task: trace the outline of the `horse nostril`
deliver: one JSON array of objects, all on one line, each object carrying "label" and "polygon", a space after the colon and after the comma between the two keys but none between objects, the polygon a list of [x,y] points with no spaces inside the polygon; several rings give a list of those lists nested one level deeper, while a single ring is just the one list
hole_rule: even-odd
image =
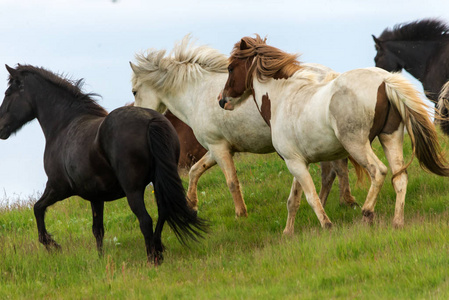
[{"label": "horse nostril", "polygon": [[227,102],[225,99],[221,99],[219,102],[220,107],[223,108],[224,108],[224,107]]}]

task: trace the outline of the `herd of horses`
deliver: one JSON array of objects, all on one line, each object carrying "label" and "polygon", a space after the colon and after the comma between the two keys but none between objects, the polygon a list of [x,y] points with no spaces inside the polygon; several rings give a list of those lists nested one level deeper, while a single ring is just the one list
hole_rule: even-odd
[{"label": "herd of horses", "polygon": [[[408,179],[406,170],[410,163],[403,160],[403,142],[405,128],[410,138],[413,152],[424,169],[440,176],[449,176],[449,165],[442,153],[433,119],[449,136],[449,59],[449,26],[439,20],[427,19],[387,28],[379,37],[373,36],[377,53],[375,59],[376,67],[352,70],[341,74],[321,65],[300,63],[296,56],[269,45],[259,36],[243,38],[234,46],[230,58],[207,46],[196,46],[187,35],[167,56],[165,50],[150,50],[136,55],[136,62],[131,64],[134,105],[121,107],[108,113],[93,100],[95,94],[82,93],[82,80],[74,82],[42,68],[28,65],[6,66],[9,73],[9,84],[0,108],[0,139],[6,139],[35,117],[39,121],[46,140],[44,166],[48,179],[45,190],[34,208],[40,242],[49,250],[61,248],[47,231],[44,218],[47,207],[72,195],[77,195],[91,202],[93,220],[92,231],[96,240],[98,253],[102,254],[104,233],[103,220],[104,202],[126,197],[131,209],[138,219],[145,242],[147,259],[157,265],[162,262],[164,248],[160,237],[166,221],[182,244],[202,237],[211,224],[198,216],[197,186],[200,176],[217,163],[223,172],[234,202],[236,216],[248,216],[233,160],[235,152],[266,153],[277,151],[294,177],[287,203],[288,215],[284,234],[294,234],[294,222],[302,192],[324,228],[333,225],[323,209],[334,179],[339,176],[340,202],[350,206],[358,205],[351,193],[348,177],[348,158],[359,176],[365,171],[371,177],[371,185],[362,208],[363,220],[373,223],[376,200],[388,170],[372,150],[371,143],[377,136],[394,175],[392,181],[396,194],[396,200],[393,227],[404,226],[404,206]],[[153,183],[158,212],[158,219],[153,231],[153,222],[145,207],[144,192],[149,182]],[[403,68],[422,82],[426,96],[437,105],[435,111],[429,109],[410,82],[398,73]],[[318,196],[308,169],[309,163],[321,162],[322,186]],[[189,169],[189,184],[187,193],[183,187],[178,168]]]}]

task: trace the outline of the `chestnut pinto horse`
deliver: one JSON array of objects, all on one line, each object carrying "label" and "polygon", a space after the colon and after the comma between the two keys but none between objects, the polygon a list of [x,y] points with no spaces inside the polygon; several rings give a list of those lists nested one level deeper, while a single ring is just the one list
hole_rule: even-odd
[{"label": "chestnut pinto horse", "polygon": [[[288,168],[300,184],[298,194],[303,189],[308,203],[312,206],[323,228],[332,224],[321,205],[308,169],[309,163],[343,158],[350,155],[370,174],[371,184],[366,201],[362,208],[363,219],[369,223],[373,222],[376,199],[387,173],[387,167],[380,161],[371,148],[371,142],[377,135],[394,174],[392,181],[397,195],[393,225],[398,228],[404,225],[403,209],[408,178],[403,160],[403,147],[404,125],[407,129],[412,142],[413,153],[417,156],[423,168],[438,175],[449,176],[449,168],[441,153],[436,131],[425,105],[412,85],[399,74],[391,74],[379,68],[358,69],[343,73],[331,81],[321,83],[316,81],[309,71],[302,68],[295,55],[289,54],[268,45],[257,34],[256,38],[246,37],[236,44],[232,52],[228,69],[228,78],[219,103],[222,108],[230,110],[247,102],[250,95],[255,96],[256,103],[259,108],[271,111],[271,124],[273,145],[286,162]],[[288,219],[284,233],[291,235],[294,231],[294,218],[299,204],[288,200]]]},{"label": "chestnut pinto horse", "polygon": [[[137,64],[130,63],[133,72],[132,81],[132,90],[135,97],[135,105],[150,108],[163,112],[168,108],[174,115],[191,127],[197,139],[208,151],[191,169],[189,173],[189,186],[187,195],[194,209],[198,210],[197,184],[201,175],[207,170],[218,163],[224,173],[228,187],[234,200],[236,216],[247,216],[247,211],[240,188],[233,160],[234,152],[269,153],[275,151],[272,144],[270,129],[256,110],[254,103],[249,102],[243,105],[241,112],[231,113],[220,109],[215,102],[217,95],[226,81],[228,60],[226,56],[207,46],[194,47],[188,34],[181,42],[174,47],[172,54],[166,57],[166,50],[149,50],[145,53],[136,55]],[[340,190],[340,201],[352,205],[357,204],[350,192],[348,177],[347,162],[341,160],[332,163],[334,170],[330,163],[323,164],[323,178],[322,199],[326,200],[336,174],[339,176]],[[323,78],[332,70],[319,65],[313,65],[308,68]],[[290,198],[296,197],[294,183]]]},{"label": "chestnut pinto horse", "polygon": [[[45,224],[45,212],[50,205],[76,194],[91,202],[93,220],[92,231],[96,239],[97,249],[102,255],[104,231],[103,220],[104,202],[126,197],[131,209],[138,219],[145,242],[148,261],[158,264],[162,261],[164,248],[161,241],[161,232],[166,221],[182,243],[188,238],[195,240],[209,227],[188,205],[181,179],[178,174],[179,142],[172,125],[161,114],[149,109],[125,106],[108,113],[92,99],[91,94],[85,94],[81,91],[82,79],[74,84],[70,81],[42,68],[19,64],[16,69],[6,66],[10,75],[9,84],[0,108],[0,139],[6,139],[28,122],[37,118],[46,138],[44,165],[48,179],[45,190],[39,200],[34,204],[34,209],[40,242],[49,250],[61,248],[47,231]],[[145,188],[152,181],[154,185],[158,209],[158,220],[153,233],[153,222],[145,207],[144,198]]]}]

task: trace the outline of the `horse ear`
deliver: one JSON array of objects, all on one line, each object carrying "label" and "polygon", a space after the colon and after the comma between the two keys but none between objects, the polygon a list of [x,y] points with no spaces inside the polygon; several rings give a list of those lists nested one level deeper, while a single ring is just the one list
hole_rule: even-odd
[{"label": "horse ear", "polygon": [[131,68],[134,73],[137,73],[137,67],[130,61],[129,63]]},{"label": "horse ear", "polygon": [[373,35],[372,36],[372,37],[375,43],[378,47],[380,47],[381,41]]},{"label": "horse ear", "polygon": [[6,63],[5,66],[7,70],[12,77],[18,77],[19,72],[16,69],[9,67]]},{"label": "horse ear", "polygon": [[249,49],[249,47],[244,39],[241,39],[240,45],[239,49],[240,47],[240,50],[244,50]]}]

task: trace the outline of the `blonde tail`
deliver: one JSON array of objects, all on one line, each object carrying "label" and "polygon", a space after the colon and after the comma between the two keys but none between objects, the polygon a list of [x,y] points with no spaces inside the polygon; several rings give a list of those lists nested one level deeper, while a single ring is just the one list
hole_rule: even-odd
[{"label": "blonde tail", "polygon": [[[408,132],[411,140],[413,153],[418,159],[422,168],[435,174],[442,176],[449,176],[449,167],[444,155],[441,150],[436,130],[431,118],[433,116],[439,118],[436,114],[431,114],[430,109],[423,101],[420,97],[419,93],[409,81],[399,74],[390,74],[384,80],[387,97],[392,104],[397,108],[400,114]],[[413,158],[409,162],[402,170],[393,175],[395,176],[406,169],[410,164]]]}]

